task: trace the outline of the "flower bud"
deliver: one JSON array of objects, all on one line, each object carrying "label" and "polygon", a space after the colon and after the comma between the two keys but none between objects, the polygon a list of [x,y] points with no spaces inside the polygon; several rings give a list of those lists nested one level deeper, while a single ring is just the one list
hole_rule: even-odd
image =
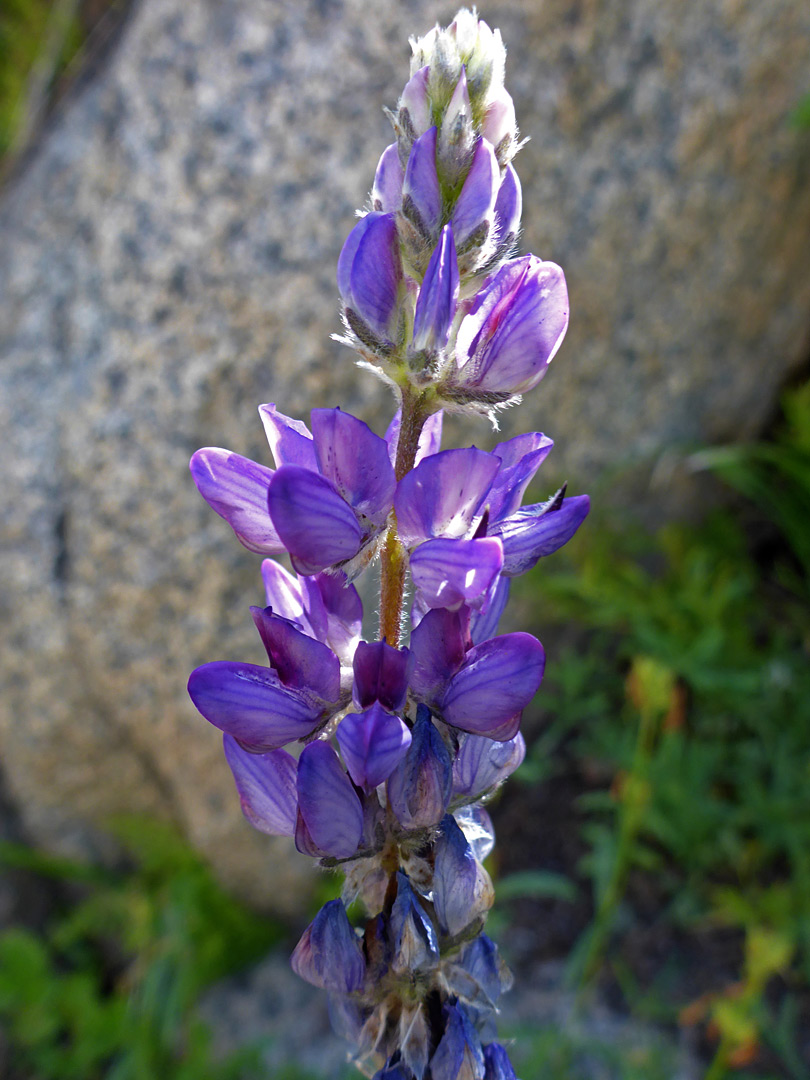
[{"label": "flower bud", "polygon": [[443,228],[439,241],[430,259],[415,307],[413,335],[413,348],[415,352],[428,351],[432,353],[444,349],[456,311],[459,291],[459,273],[452,227],[449,223]]},{"label": "flower bud", "polygon": [[452,781],[452,764],[449,751],[430,718],[429,710],[424,706],[419,706],[415,723],[412,730],[412,742],[406,753],[389,778],[387,784],[388,801],[399,822],[407,829],[425,828],[436,824],[441,820],[449,801]]},{"label": "flower bud", "polygon": [[380,355],[389,355],[398,336],[398,319],[399,297],[402,274],[397,229],[393,214],[373,212],[368,214],[355,226],[345,243],[338,261],[337,275],[339,290],[343,299],[346,321],[362,343]]},{"label": "flower bud", "polygon": [[494,227],[496,246],[494,259],[507,258],[515,246],[520,231],[522,211],[522,191],[518,176],[511,164],[505,172],[499,188],[495,203],[494,212],[495,223]]},{"label": "flower bud", "polygon": [[401,207],[404,170],[400,161],[397,144],[390,144],[383,153],[378,164],[371,194],[372,209],[376,212],[382,212],[387,214],[396,212]]},{"label": "flower bud", "polygon": [[332,900],[324,906],[304,933],[293,953],[291,960],[292,968],[299,976],[317,987],[346,994],[358,991],[362,988],[365,977],[365,962],[359,941],[350,924],[341,900]]},{"label": "flower bud", "polygon": [[470,167],[452,213],[452,218],[458,251],[465,253],[471,249],[477,250],[483,246],[492,231],[494,220],[494,207],[501,183],[499,166],[493,149],[485,139],[479,139],[472,157]]},{"label": "flower bud", "polygon": [[428,130],[432,125],[432,115],[428,89],[430,70],[425,66],[413,72],[401,95],[398,105],[398,123],[409,140],[407,146],[408,150],[413,141]]},{"label": "flower bud", "polygon": [[470,99],[468,95],[466,73],[462,67],[459,78],[442,117],[437,148],[437,161],[443,183],[447,189],[455,188],[469,168],[475,136]]},{"label": "flower bud", "polygon": [[437,171],[436,157],[437,149],[437,128],[433,126],[416,140],[409,156],[403,184],[402,214],[413,227],[422,243],[432,247],[438,235],[442,212],[442,194]]}]

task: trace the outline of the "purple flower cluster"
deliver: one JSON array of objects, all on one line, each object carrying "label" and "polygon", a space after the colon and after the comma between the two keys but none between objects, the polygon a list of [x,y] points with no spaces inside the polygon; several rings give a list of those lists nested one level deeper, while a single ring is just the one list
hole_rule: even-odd
[{"label": "purple flower cluster", "polygon": [[[543,433],[522,434],[485,451],[474,447],[441,450],[442,410],[493,413],[539,382],[563,338],[568,320],[566,283],[559,267],[530,255],[510,259],[519,229],[522,192],[511,161],[518,147],[512,102],[503,86],[503,47],[498,34],[464,10],[449,27],[413,42],[412,74],[392,117],[396,141],[381,155],[368,210],[348,237],[337,266],[347,341],[394,390],[399,406],[384,437],[341,409],[313,409],[309,427],[264,404],[260,409],[275,468],[214,447],[197,451],[191,472],[202,495],[248,549],[262,555],[266,605],[250,609],[267,656],[267,665],[228,661],[204,664],[192,673],[188,690],[200,714],[224,733],[224,747],[246,818],[261,832],[292,837],[298,850],[346,873],[342,899],[324,905],[293,952],[292,965],[302,977],[330,992],[334,1023],[357,1047],[356,1060],[379,1080],[507,1080],[516,1076],[492,1026],[498,1000],[511,981],[494,944],[481,932],[494,892],[483,862],[495,841],[483,802],[519,766],[525,753],[520,716],[540,685],[546,660],[540,642],[527,633],[497,633],[511,581],[567,542],[588,514],[588,496],[566,498],[562,489],[543,502],[522,506],[523,495],[553,444]],[[380,564],[380,630],[378,640],[363,640],[363,608],[353,582],[372,562]],[[368,915],[362,934],[349,923],[345,904],[359,899]],[[293,573],[274,560],[288,555]]]}]

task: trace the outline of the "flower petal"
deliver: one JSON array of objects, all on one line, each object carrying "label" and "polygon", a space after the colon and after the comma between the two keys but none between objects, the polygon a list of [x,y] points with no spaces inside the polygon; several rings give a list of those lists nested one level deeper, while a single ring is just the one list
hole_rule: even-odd
[{"label": "flower petal", "polygon": [[402,973],[425,971],[436,967],[439,960],[439,946],[435,928],[416,896],[408,878],[403,872],[397,871],[397,894],[390,916],[389,931],[393,952],[392,967],[395,972]]},{"label": "flower petal", "polygon": [[317,472],[314,445],[312,435],[304,423],[286,416],[278,411],[273,403],[259,405],[259,413],[277,467],[284,465],[297,465]]},{"label": "flower petal", "polygon": [[463,538],[467,536],[476,524],[491,486],[500,468],[500,458],[474,447],[442,451],[427,457],[399,481],[394,501],[399,537],[407,547],[433,537]]},{"label": "flower petal", "polygon": [[391,711],[399,711],[404,706],[408,688],[409,675],[414,665],[408,648],[397,649],[382,642],[359,642],[354,655],[354,701],[362,709],[377,701]]},{"label": "flower petal", "polygon": [[568,323],[568,298],[564,275],[559,266],[530,255],[506,263],[479,293],[469,312],[460,325],[456,341],[457,356],[463,365],[455,380],[459,387],[500,394],[514,394],[526,392],[540,381],[564,338]]},{"label": "flower petal", "polygon": [[467,734],[453,763],[453,794],[467,799],[477,798],[491,791],[516,770],[525,758],[526,744],[521,734],[506,742],[496,742],[487,737]]},{"label": "flower petal", "polygon": [[430,1061],[430,1074],[433,1080],[483,1080],[485,1067],[482,1047],[475,1029],[464,1008],[460,1005],[445,1006],[446,1017],[444,1033]]},{"label": "flower petal", "polygon": [[363,535],[353,511],[328,480],[307,469],[292,465],[284,465],[276,472],[270,485],[267,498],[270,516],[299,573],[315,574],[332,565],[341,563],[356,555],[362,545]]},{"label": "flower petal", "polygon": [[342,249],[337,268],[338,286],[345,305],[375,334],[383,338],[390,337],[391,323],[397,309],[402,272],[399,250],[399,241],[394,214],[370,212],[354,227]]},{"label": "flower petal", "polygon": [[[521,711],[533,697],[542,680],[545,662],[545,654],[539,641],[531,635],[521,632],[508,634],[485,641],[468,652],[464,665],[451,681],[442,703],[442,715],[447,723],[474,734],[490,735]],[[513,738],[514,730],[507,738]]]},{"label": "flower petal", "polygon": [[319,625],[313,612],[323,610],[325,621],[322,640],[345,662],[351,661],[361,633],[363,611],[361,599],[355,587],[346,583],[346,575],[341,572],[334,572],[304,579],[304,586],[310,620],[314,625]]},{"label": "flower petal", "polygon": [[433,539],[421,544],[410,557],[410,569],[413,582],[423,601],[431,608],[446,607],[452,610],[466,604],[475,606],[484,596],[503,565],[503,552],[498,538],[482,538],[470,540]]},{"label": "flower petal", "polygon": [[297,793],[296,784],[297,762],[288,752],[278,749],[263,754],[251,753],[243,749],[231,735],[225,734],[223,743],[226,758],[234,776],[243,814],[254,827],[269,835],[294,836],[297,809]]},{"label": "flower petal", "polygon": [[227,521],[242,544],[254,553],[275,555],[284,551],[284,545],[273,524],[267,509],[267,494],[274,471],[226,449],[208,447],[198,450],[191,459],[190,467],[195,484],[203,497],[212,509]]},{"label": "flower petal", "polygon": [[493,523],[513,513],[519,508],[526,489],[538,469],[553,448],[553,440],[541,433],[525,433],[494,447],[492,454],[501,459],[501,465],[492,485],[488,501],[490,514],[489,521]]},{"label": "flower petal", "polygon": [[340,695],[340,664],[336,655],[325,645],[295,628],[290,621],[274,614],[271,608],[250,607],[251,613],[269,657],[272,666],[285,686],[313,694],[325,702],[337,702]]},{"label": "flower petal", "polygon": [[494,587],[490,586],[484,603],[480,611],[471,612],[470,629],[473,644],[478,644],[496,635],[498,630],[498,624],[507,604],[510,591],[510,579],[501,575],[494,581]]},{"label": "flower petal", "polygon": [[484,1057],[486,1070],[484,1080],[517,1080],[515,1071],[504,1047],[498,1043],[490,1043],[484,1050]]},{"label": "flower petal", "polygon": [[540,558],[551,554],[560,548],[572,538],[588,514],[590,507],[590,501],[587,495],[563,499],[558,509],[548,510],[548,503],[525,507],[506,519],[491,527],[491,534],[502,539],[504,550],[504,562],[503,573],[511,577],[519,575],[533,567]]},{"label": "flower petal", "polygon": [[385,440],[376,435],[367,425],[355,417],[336,408],[312,410],[312,426],[319,471],[333,486],[335,490],[356,512],[378,525],[384,524],[392,505],[396,483]]},{"label": "flower petal", "polygon": [[414,73],[406,85],[399,100],[398,106],[399,110],[407,110],[409,122],[414,132],[419,135],[427,131],[431,123],[431,108],[428,92],[430,68],[427,64]]},{"label": "flower petal", "polygon": [[498,245],[498,251],[507,254],[511,246],[515,243],[520,229],[522,210],[522,191],[518,176],[513,166],[509,165],[506,170],[502,179],[494,207],[496,236]]},{"label": "flower petal", "polygon": [[412,730],[412,741],[406,753],[387,781],[388,802],[398,821],[407,829],[423,828],[437,824],[441,820],[450,799],[452,780],[452,764],[450,754],[442,738],[430,719],[430,712],[423,704],[417,707],[417,717]]},{"label": "flower petal", "polygon": [[433,703],[441,699],[451,678],[462,666],[466,653],[468,620],[461,610],[455,611],[439,608],[428,611],[411,634],[410,649],[414,659],[414,667],[410,682],[412,692],[421,700]]},{"label": "flower petal", "polygon": [[321,710],[298,692],[283,686],[276,672],[271,669],[252,664],[225,662],[213,662],[197,668],[189,679],[188,690],[195,706],[210,723],[233,736],[246,747],[257,752],[269,751],[309,734],[317,724]]},{"label": "flower petal", "polygon": [[400,718],[387,712],[376,701],[371,707],[358,714],[347,714],[337,728],[336,736],[345,763],[355,785],[371,790],[387,780],[393,770],[405,754],[412,739],[411,732]]},{"label": "flower petal", "polygon": [[291,574],[275,560],[267,559],[262,562],[261,570],[268,606],[272,608],[274,613],[297,624],[303,632],[315,637],[319,636],[313,631],[310,619],[306,613],[301,583],[308,580]]},{"label": "flower petal", "polygon": [[299,758],[297,783],[299,811],[312,840],[321,853],[345,859],[355,854],[361,841],[363,830],[363,814],[360,800],[335,752],[327,742],[315,741],[305,747]]}]

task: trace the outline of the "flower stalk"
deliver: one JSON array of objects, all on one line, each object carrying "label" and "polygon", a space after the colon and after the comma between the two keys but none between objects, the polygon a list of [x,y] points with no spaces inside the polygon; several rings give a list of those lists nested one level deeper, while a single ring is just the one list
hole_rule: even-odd
[{"label": "flower stalk", "polygon": [[[463,9],[450,26],[414,40],[410,78],[391,117],[395,141],[382,153],[366,210],[343,246],[337,270],[347,345],[395,392],[397,410],[384,437],[341,409],[314,409],[309,427],[266,404],[259,408],[276,468],[210,446],[194,454],[190,469],[202,495],[248,549],[262,555],[266,604],[251,611],[268,659],[267,666],[230,661],[208,663],[192,672],[188,692],[201,715],[224,733],[225,752],[247,820],[263,832],[292,837],[299,851],[345,873],[342,897],[325,905],[302,936],[291,961],[298,975],[329,992],[334,1025],[352,1044],[359,1069],[376,1080],[515,1080],[508,1054],[496,1038],[493,1016],[512,979],[483,928],[494,894],[483,863],[495,841],[484,803],[524,759],[520,716],[542,681],[546,654],[529,633],[497,634],[512,580],[567,542],[588,514],[588,498],[558,492],[542,503],[522,506],[523,494],[553,444],[542,432],[525,433],[485,451],[474,447],[440,450],[444,410],[490,417],[539,383],[562,340],[569,320],[565,279],[560,267],[531,255],[513,258],[523,200],[512,160],[519,147],[512,102],[503,85],[505,51],[498,33]],[[353,582],[377,562],[380,575],[379,638],[362,641],[362,604]],[[364,926],[352,927],[345,908],[357,900],[366,913]]]}]

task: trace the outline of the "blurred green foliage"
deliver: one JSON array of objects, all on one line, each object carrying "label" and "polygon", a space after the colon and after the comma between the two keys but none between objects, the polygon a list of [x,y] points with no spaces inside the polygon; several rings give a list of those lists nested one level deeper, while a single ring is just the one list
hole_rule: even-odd
[{"label": "blurred green foliage", "polygon": [[139,819],[121,819],[112,829],[132,861],[126,872],[112,873],[79,863],[52,859],[18,845],[1,845],[0,862],[80,884],[81,897],[63,909],[44,935],[16,927],[0,933],[0,1019],[9,1040],[12,1067],[31,1080],[153,1080],[225,1080],[256,1075],[258,1052],[254,1047],[220,1064],[212,1060],[209,1034],[192,1009],[207,985],[263,955],[281,936],[280,928],[242,907],[221,889],[202,860],[165,825]]},{"label": "blurred green foliage", "polygon": [[[668,526],[652,537],[642,529],[622,532],[597,513],[551,571],[532,574],[529,599],[550,621],[576,622],[588,632],[588,646],[570,651],[550,666],[542,704],[552,719],[531,749],[523,775],[529,782],[548,777],[562,763],[558,750],[564,741],[582,764],[597,762],[613,778],[608,787],[580,797],[581,831],[588,849],[578,870],[592,885],[595,917],[569,960],[573,978],[587,982],[607,963],[617,973],[622,967],[620,924],[633,923],[631,881],[646,877],[655,887],[666,919],[688,933],[718,926],[736,929],[742,943],[739,973],[733,983],[697,1002],[669,1002],[670,1017],[681,1006],[684,1021],[705,1023],[718,1048],[708,1076],[716,1080],[754,1061],[763,1044],[776,1054],[785,1077],[810,1076],[810,1063],[798,1060],[795,994],[810,992],[810,588],[810,383],[785,396],[783,422],[773,442],[705,451],[691,460],[692,467],[709,468],[753,502],[778,534],[764,559],[752,556],[739,514],[718,511],[702,527]],[[775,976],[784,987],[776,1013],[767,991]]]},{"label": "blurred green foliage", "polygon": [[40,118],[36,114],[46,105],[59,77],[82,47],[85,33],[77,13],[79,4],[74,0],[4,0],[0,6],[0,156],[22,150],[21,142],[30,134],[30,128]]}]

